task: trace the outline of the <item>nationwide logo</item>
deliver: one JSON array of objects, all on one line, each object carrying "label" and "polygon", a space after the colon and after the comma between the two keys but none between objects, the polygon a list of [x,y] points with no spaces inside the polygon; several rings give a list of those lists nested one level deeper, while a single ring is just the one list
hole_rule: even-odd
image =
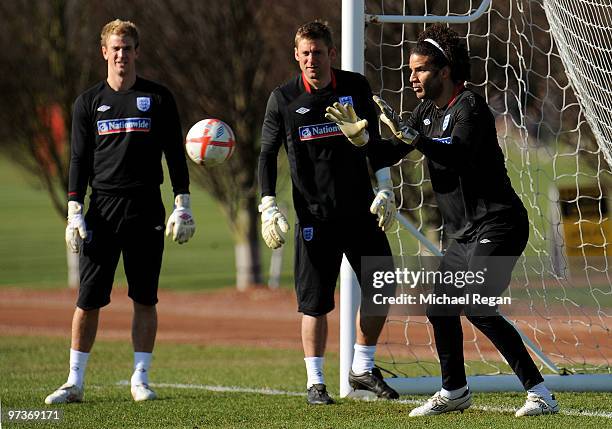
[{"label": "nationwide logo", "polygon": [[149,132],[151,127],[151,118],[119,118],[117,119],[113,119],[97,121],[98,135],[104,135],[127,132]]},{"label": "nationwide logo", "polygon": [[452,142],[452,138],[450,137],[446,137],[442,138],[432,138],[432,140],[433,140],[440,143],[447,144],[451,144]]},{"label": "nationwide logo", "polygon": [[327,123],[310,125],[299,127],[299,136],[301,141],[305,141],[329,137],[336,136],[341,136],[343,135],[338,126],[332,122]]},{"label": "nationwide logo", "polygon": [[101,112],[105,112],[111,108],[111,106],[105,105],[100,105],[102,106],[98,107],[97,111]]}]

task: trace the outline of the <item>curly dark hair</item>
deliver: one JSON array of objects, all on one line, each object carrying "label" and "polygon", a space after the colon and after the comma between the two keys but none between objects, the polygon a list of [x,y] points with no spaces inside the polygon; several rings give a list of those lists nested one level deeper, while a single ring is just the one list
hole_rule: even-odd
[{"label": "curly dark hair", "polygon": [[[411,50],[411,54],[416,54],[430,57],[433,65],[439,68],[449,65],[451,69],[451,79],[455,82],[463,82],[469,80],[471,75],[469,54],[467,49],[457,33],[444,25],[440,24],[433,24],[424,30],[418,37],[416,46]],[[439,45],[440,49],[432,43],[425,39],[430,39],[434,41]]]}]

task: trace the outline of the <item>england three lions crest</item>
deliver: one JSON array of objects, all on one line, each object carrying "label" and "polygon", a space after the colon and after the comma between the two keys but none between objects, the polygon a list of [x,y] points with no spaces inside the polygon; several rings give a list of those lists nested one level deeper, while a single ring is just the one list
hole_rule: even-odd
[{"label": "england three lions crest", "polygon": [[136,103],[137,107],[140,111],[145,112],[149,110],[151,105],[151,98],[149,97],[137,97],[136,99]]},{"label": "england three lions crest", "polygon": [[313,239],[314,233],[314,228],[312,227],[304,227],[302,233],[303,233],[303,237],[305,241],[310,241]]},{"label": "england three lions crest", "polygon": [[450,114],[447,114],[444,118],[444,119],[442,127],[442,131],[445,131],[447,128],[449,124],[450,120]]}]

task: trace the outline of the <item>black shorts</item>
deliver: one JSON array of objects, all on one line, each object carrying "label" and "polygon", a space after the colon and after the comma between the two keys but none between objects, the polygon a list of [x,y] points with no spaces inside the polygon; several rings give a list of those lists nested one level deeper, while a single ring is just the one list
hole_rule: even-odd
[{"label": "black shorts", "polygon": [[159,191],[128,197],[122,196],[92,195],[85,219],[88,236],[83,245],[80,255],[80,286],[77,307],[86,310],[97,309],[109,303],[116,268],[121,254],[123,255],[124,267],[128,285],[128,296],[137,303],[145,305],[153,305],[158,302],[157,293],[164,243],[164,224],[165,212]]},{"label": "black shorts", "polygon": [[372,279],[370,273],[362,273],[362,257],[373,256],[388,257],[387,261],[392,265],[391,250],[385,234],[378,226],[375,214],[360,217],[335,221],[297,223],[295,231],[295,261],[294,266],[295,284],[298,306],[298,311],[311,316],[318,316],[326,314],[334,309],[334,292],[340,269],[343,254],[345,254],[360,282],[362,294],[362,299],[371,292],[371,286],[364,283],[362,279]]},{"label": "black shorts", "polygon": [[[504,216],[489,223],[469,239],[452,241],[443,256],[438,271],[445,273],[454,273],[455,284],[435,284],[433,291],[437,297],[465,297],[470,294],[465,304],[447,304],[429,305],[427,309],[428,316],[456,316],[462,313],[468,316],[493,316],[498,314],[497,305],[484,304],[482,297],[491,298],[501,297],[510,284],[513,268],[526,246],[529,234],[529,225],[526,213],[518,212],[513,217]],[[465,280],[467,272],[474,273],[473,278],[482,280],[469,282]]]}]

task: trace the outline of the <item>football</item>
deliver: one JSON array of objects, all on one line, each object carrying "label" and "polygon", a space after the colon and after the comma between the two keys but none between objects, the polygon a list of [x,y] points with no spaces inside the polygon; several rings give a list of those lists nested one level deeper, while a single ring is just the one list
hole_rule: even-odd
[{"label": "football", "polygon": [[219,119],[209,118],[200,121],[193,125],[187,133],[185,145],[187,154],[192,161],[199,165],[214,166],[222,163],[229,159],[234,151],[235,141],[235,137],[232,129],[225,123]]}]

